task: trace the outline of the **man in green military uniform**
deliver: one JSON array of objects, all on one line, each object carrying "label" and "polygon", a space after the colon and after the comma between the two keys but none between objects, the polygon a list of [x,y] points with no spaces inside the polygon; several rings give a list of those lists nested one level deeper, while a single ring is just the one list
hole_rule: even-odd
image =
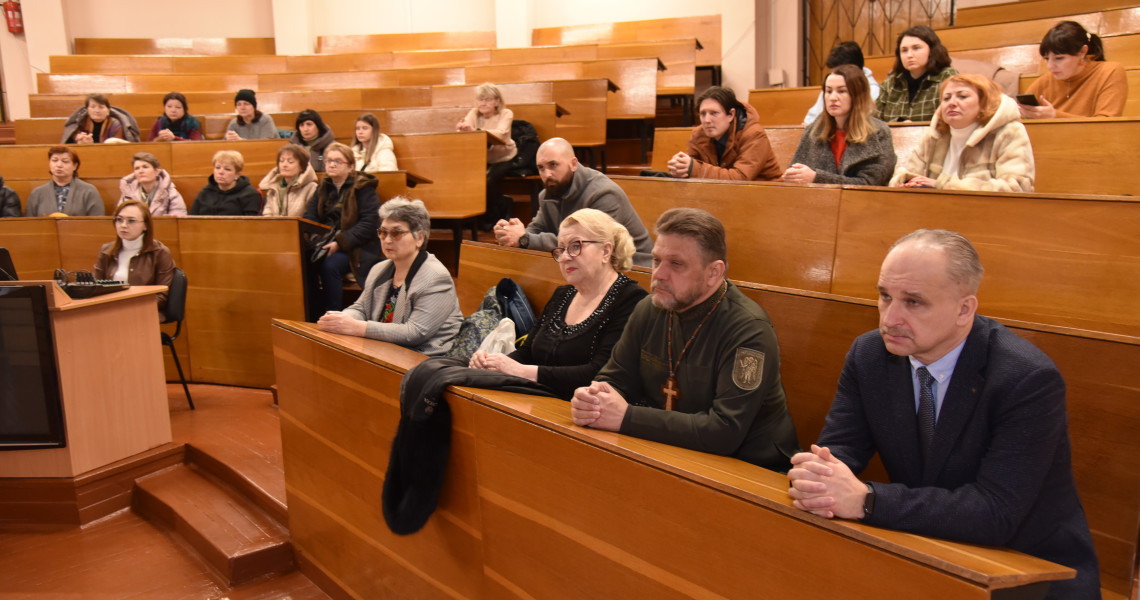
[{"label": "man in green military uniform", "polygon": [[786,472],[798,444],[780,378],[778,344],[773,327],[765,311],[726,279],[726,248],[724,227],[713,215],[699,209],[677,208],[663,213],[656,224],[651,295],[637,306],[609,361],[590,386],[577,389],[571,405],[574,424],[619,432],[633,436],[715,454],[730,455],[770,469]]}]

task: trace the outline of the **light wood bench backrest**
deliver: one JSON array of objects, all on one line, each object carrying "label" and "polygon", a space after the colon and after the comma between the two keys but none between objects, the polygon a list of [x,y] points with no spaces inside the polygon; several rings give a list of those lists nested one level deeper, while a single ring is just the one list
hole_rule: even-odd
[{"label": "light wood bench backrest", "polygon": [[[497,84],[506,106],[510,106],[516,103],[532,103],[555,102],[552,82],[525,82]],[[475,106],[475,89],[479,84],[470,84],[431,86],[431,106],[464,106],[469,108]]]},{"label": "light wood bench backrest", "polygon": [[317,36],[317,53],[322,54],[381,52],[404,50],[427,50],[477,48],[494,48],[497,44],[497,37],[495,32],[462,31],[464,32],[435,32],[358,35],[341,35]]},{"label": "light wood bench backrest", "polygon": [[955,21],[957,26],[969,26],[1015,22],[1030,19],[1051,19],[1060,20],[1073,14],[1076,9],[1087,11],[1093,10],[1108,11],[1132,7],[1134,3],[1128,0],[1089,0],[1078,5],[1062,0],[1029,0],[959,8],[956,13]]},{"label": "light wood bench backrest", "polygon": [[434,50],[400,51],[393,52],[392,63],[392,69],[414,69],[452,67],[464,67],[468,66],[490,64],[492,49],[451,49],[449,50]]},{"label": "light wood bench backrest", "polygon": [[610,23],[532,29],[532,46],[550,46],[568,44],[656,41],[695,37],[703,47],[696,52],[696,66],[720,66],[722,57],[721,14],[704,16],[656,19]]},{"label": "light wood bench backrest", "polygon": [[273,37],[267,38],[74,38],[75,54],[173,55],[211,55],[220,56],[253,54],[258,55],[274,54],[276,50],[276,43]]},{"label": "light wood bench backrest", "polygon": [[635,42],[604,44],[599,44],[597,48],[598,59],[656,57],[662,62],[665,68],[657,72],[657,93],[662,95],[679,94],[693,94],[695,85],[696,49],[696,40],[691,38],[674,40],[653,42]]},{"label": "light wood bench backrest", "polygon": [[400,167],[433,181],[430,185],[418,186],[410,193],[416,198],[423,200],[433,218],[457,218],[482,214],[485,208],[486,134],[482,132],[450,133],[391,135]]},{"label": "light wood bench backrest", "polygon": [[154,55],[75,54],[71,55],[53,55],[49,57],[50,72],[57,74],[176,74],[261,73],[284,72],[288,70],[288,60],[293,57],[273,55],[184,56]]},{"label": "light wood bench backrest", "polygon": [[[656,110],[656,95],[657,59],[615,59],[610,60],[512,65],[496,65],[472,67],[467,69],[468,81],[520,82],[533,81],[558,81],[588,79],[607,79],[615,84],[618,89],[608,98],[606,115],[610,119],[632,119],[653,118]],[[567,106],[573,114],[574,108]]]},{"label": "light wood bench backrest", "polygon": [[[257,93],[258,109],[264,113],[297,112],[309,108],[319,111],[357,109],[364,107],[405,107],[430,106],[430,86],[401,86],[364,88],[324,89],[305,91],[267,91]],[[32,118],[67,117],[83,104],[84,95],[31,95],[30,100]],[[122,94],[107,94],[112,106],[121,108],[138,118],[160,116],[163,110],[162,93],[126,93]],[[192,114],[199,115],[234,114],[234,92],[191,92],[185,94]],[[292,123],[277,123],[280,128],[292,128]]]},{"label": "light wood bench backrest", "polygon": [[[978,248],[989,275],[979,296],[989,315],[1123,335],[1140,335],[1140,314],[1135,309],[1135,299],[1140,293],[1140,202],[1128,197],[965,192],[892,188],[820,186],[799,187],[777,183],[737,183],[627,177],[615,177],[644,223],[650,228],[664,210],[678,206],[694,206],[708,210],[725,222],[729,240],[729,276],[767,284],[874,299],[879,264],[891,242],[906,233],[922,227],[948,228],[965,234]],[[1088,302],[1088,290],[1096,290],[1097,302]]]}]

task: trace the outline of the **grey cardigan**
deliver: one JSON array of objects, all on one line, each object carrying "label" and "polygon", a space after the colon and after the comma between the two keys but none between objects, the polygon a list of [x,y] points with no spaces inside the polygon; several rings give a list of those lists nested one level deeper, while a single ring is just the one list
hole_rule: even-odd
[{"label": "grey cardigan", "polygon": [[385,341],[406,347],[429,356],[441,356],[450,348],[463,320],[453,282],[447,268],[430,253],[422,250],[415,260],[397,297],[392,323],[383,323],[379,320],[389,293],[395,269],[391,260],[385,260],[375,265],[370,271],[364,288],[358,300],[343,312],[355,319],[367,322],[365,337]]},{"label": "grey cardigan", "polygon": [[[68,196],[65,213],[70,216],[105,216],[105,209],[103,201],[98,191],[94,186],[75,177],[71,183],[71,189]],[[45,184],[37,187],[30,192],[26,208],[26,216],[30,217],[45,216],[57,212],[57,203],[52,180]]]},{"label": "grey cardigan", "polygon": [[857,144],[848,142],[838,168],[829,142],[820,141],[813,135],[815,123],[806,127],[790,164],[801,163],[816,171],[815,183],[881,186],[887,185],[895,169],[896,159],[890,128],[882,121],[872,117],[873,132],[865,142]]}]

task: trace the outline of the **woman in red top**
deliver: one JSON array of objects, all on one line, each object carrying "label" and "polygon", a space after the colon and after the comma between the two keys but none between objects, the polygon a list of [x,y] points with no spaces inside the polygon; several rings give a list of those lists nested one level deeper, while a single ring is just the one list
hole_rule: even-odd
[{"label": "woman in red top", "polygon": [[871,116],[874,106],[870,96],[869,84],[861,69],[853,65],[839,65],[826,77],[823,86],[825,112],[812,124],[806,127],[790,166],[783,175],[783,181],[794,183],[825,183],[855,185],[885,185],[893,173],[896,161],[890,129],[884,122]]}]

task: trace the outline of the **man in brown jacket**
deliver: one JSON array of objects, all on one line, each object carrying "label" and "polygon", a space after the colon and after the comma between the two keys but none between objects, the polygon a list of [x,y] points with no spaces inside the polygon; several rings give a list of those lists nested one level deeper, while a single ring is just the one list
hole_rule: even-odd
[{"label": "man in brown jacket", "polygon": [[759,124],[758,114],[752,106],[738,102],[733,91],[726,87],[713,86],[698,96],[697,103],[701,124],[695,127],[685,152],[679,152],[668,161],[668,171],[673,177],[736,180],[778,180],[782,174],[763,127]]}]

